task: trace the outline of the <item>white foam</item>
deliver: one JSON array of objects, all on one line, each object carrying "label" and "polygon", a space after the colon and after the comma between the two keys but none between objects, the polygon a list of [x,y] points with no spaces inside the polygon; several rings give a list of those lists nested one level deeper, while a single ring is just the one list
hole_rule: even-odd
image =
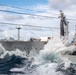
[{"label": "white foam", "polygon": [[[54,38],[53,40],[49,40],[49,42],[45,45],[44,50],[41,50],[38,55],[35,53],[35,50],[31,51],[29,56],[35,59],[34,60],[33,62],[32,60],[32,64],[28,67],[34,66],[32,65],[37,65],[37,67],[33,70],[32,68],[31,71],[27,70],[26,69],[27,66],[25,65],[24,67],[20,68],[14,68],[10,70],[12,71],[21,71],[25,73],[25,75],[65,75],[61,72],[57,72],[56,69],[57,69],[59,64],[64,63],[64,69],[68,69],[66,68],[70,67],[70,62],[67,57],[64,58],[61,53],[64,52],[69,51],[67,50],[71,51],[74,47],[73,46],[67,47],[66,48],[65,44],[63,44],[62,40],[58,38]],[[23,56],[21,57],[26,57],[26,53],[24,52],[19,51],[21,50],[18,50],[14,51],[6,52],[9,53],[11,56],[13,54]],[[26,62],[25,63],[26,65]]]},{"label": "white foam", "polygon": [[[66,68],[70,67],[70,63],[71,63],[66,56],[65,59],[61,54],[61,52],[65,52],[69,50],[70,51],[75,48],[72,46],[69,47],[65,46],[65,43],[64,45],[62,40],[58,38],[54,38],[53,40],[49,40],[49,42],[45,45],[44,50],[42,50],[40,51],[38,56],[36,57],[35,58],[34,64],[37,64],[38,66],[38,62],[40,64],[44,62],[46,63],[44,64],[43,64],[35,70],[38,72],[38,75],[53,75],[51,74],[56,75],[62,75],[64,74],[60,72],[56,72],[56,67],[57,69],[58,64],[64,63],[64,69],[68,69]],[[47,66],[46,68],[44,67]],[[52,66],[52,64],[53,64],[53,65]]]},{"label": "white foam", "polygon": [[10,56],[12,55],[24,57],[26,58],[27,56],[26,55],[26,51],[22,51],[18,49],[17,48],[14,52],[14,50],[12,51],[8,51],[4,49],[0,49],[3,51],[0,51],[1,52],[0,57],[0,58],[4,58],[7,54]]}]

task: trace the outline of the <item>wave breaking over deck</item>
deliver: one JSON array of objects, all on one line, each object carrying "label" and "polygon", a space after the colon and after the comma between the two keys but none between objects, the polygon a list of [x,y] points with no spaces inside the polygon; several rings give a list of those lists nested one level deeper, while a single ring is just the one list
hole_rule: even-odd
[{"label": "wave breaking over deck", "polygon": [[9,75],[7,74],[12,75],[76,75],[76,64],[70,63],[72,62],[68,60],[68,58],[62,56],[62,53],[66,53],[66,51],[71,51],[73,48],[73,46],[67,47],[61,42],[63,41],[57,38],[52,39],[54,40],[49,40],[49,42],[45,45],[43,50],[40,50],[39,54],[36,53],[35,50],[31,50],[30,55],[29,53],[28,57],[25,51],[23,52],[17,49],[15,50],[17,51],[8,51],[4,50],[2,46],[0,44],[0,75],[6,75],[4,74]]}]

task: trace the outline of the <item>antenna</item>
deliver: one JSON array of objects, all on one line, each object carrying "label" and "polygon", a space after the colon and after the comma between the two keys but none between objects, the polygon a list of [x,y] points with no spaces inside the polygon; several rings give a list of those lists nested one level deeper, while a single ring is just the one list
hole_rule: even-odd
[{"label": "antenna", "polygon": [[20,41],[20,29],[22,29],[20,26],[16,28],[18,31],[18,41]]},{"label": "antenna", "polygon": [[68,23],[69,23],[66,19],[66,17],[63,12],[64,11],[60,10],[60,14],[59,18],[61,18],[60,21],[60,36],[68,36]]},{"label": "antenna", "polygon": [[64,12],[63,14],[62,10],[60,10],[60,17],[59,15],[60,21],[60,37],[64,36],[64,25],[63,21],[64,17]]}]

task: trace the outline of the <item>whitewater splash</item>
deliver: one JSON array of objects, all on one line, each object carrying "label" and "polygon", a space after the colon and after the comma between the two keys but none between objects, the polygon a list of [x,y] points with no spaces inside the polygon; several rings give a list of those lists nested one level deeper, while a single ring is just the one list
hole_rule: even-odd
[{"label": "whitewater splash", "polygon": [[49,40],[49,42],[45,45],[43,50],[40,50],[39,54],[36,53],[34,49],[32,50],[31,51],[29,55],[27,56],[26,52],[23,52],[17,49],[16,51],[8,51],[4,50],[1,46],[0,50],[1,48],[0,53],[0,74],[15,75],[53,75],[51,74],[56,75],[76,75],[76,65],[71,63],[68,59],[69,58],[63,58],[61,54],[64,53],[66,53],[66,51],[70,51],[74,48],[73,46],[69,47],[66,47],[65,44],[63,44],[62,40],[61,40],[57,38],[52,39],[54,40]]}]

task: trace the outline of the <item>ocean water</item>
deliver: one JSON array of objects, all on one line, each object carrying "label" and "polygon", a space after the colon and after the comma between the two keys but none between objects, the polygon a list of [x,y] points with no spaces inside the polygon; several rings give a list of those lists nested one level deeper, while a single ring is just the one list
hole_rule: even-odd
[{"label": "ocean water", "polygon": [[40,50],[39,54],[36,53],[35,50],[31,50],[30,55],[29,53],[28,57],[25,51],[23,52],[17,49],[14,51],[8,51],[4,50],[4,49],[0,44],[0,75],[76,75],[76,64],[74,64],[70,61],[69,61],[67,57],[63,57],[62,54],[65,53],[67,52],[65,51],[70,51],[70,52],[74,50],[74,47],[73,46],[67,47],[61,42],[63,41],[57,38],[52,39],[54,40],[49,40],[49,42],[45,45],[43,50]]}]

